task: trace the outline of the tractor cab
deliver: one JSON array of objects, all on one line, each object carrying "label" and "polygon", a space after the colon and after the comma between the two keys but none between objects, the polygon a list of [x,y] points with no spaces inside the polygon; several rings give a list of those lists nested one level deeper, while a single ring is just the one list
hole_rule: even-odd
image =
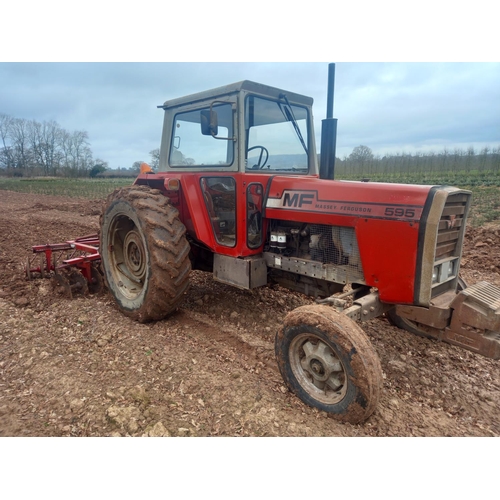
[{"label": "tractor cab", "polygon": [[[298,186],[304,177],[318,178],[318,167],[312,117],[312,98],[249,81],[242,82],[168,101],[159,107],[165,111],[158,171],[154,174],[141,174],[135,183],[161,188],[178,210],[192,242],[201,248],[199,253],[204,255],[206,250],[214,255],[217,264],[224,256],[239,259],[263,253],[267,228],[264,216],[265,195],[274,177],[285,176],[290,179],[295,178]],[[241,286],[245,288],[261,285],[265,282],[265,276],[254,283],[246,282]],[[212,268],[212,255],[208,267],[205,258],[195,260],[205,269]],[[234,275],[234,270],[230,265],[223,274]],[[261,260],[263,273],[266,265]]]},{"label": "tractor cab", "polygon": [[161,106],[165,111],[159,168],[159,172],[239,172],[288,175],[317,175],[318,170],[312,121],[312,98],[249,81],[237,83],[166,102]]}]

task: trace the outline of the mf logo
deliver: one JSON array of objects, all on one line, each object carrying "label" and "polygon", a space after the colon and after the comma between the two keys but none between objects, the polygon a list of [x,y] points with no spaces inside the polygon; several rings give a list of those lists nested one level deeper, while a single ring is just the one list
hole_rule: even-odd
[{"label": "mf logo", "polygon": [[283,207],[290,207],[299,208],[305,205],[312,205],[315,197],[314,193],[304,193],[294,192],[296,193],[285,192],[283,200]]}]

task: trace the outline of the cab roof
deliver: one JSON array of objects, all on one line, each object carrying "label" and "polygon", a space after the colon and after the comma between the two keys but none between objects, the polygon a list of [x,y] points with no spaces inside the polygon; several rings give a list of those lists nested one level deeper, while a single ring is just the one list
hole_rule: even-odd
[{"label": "cab roof", "polygon": [[280,97],[280,94],[285,94],[290,102],[298,104],[313,106],[313,99],[309,97],[273,87],[247,80],[244,80],[239,82],[186,96],[169,100],[157,107],[165,109],[175,107],[184,104],[220,97],[226,95],[242,92],[246,92],[254,94],[258,94],[277,99]]}]

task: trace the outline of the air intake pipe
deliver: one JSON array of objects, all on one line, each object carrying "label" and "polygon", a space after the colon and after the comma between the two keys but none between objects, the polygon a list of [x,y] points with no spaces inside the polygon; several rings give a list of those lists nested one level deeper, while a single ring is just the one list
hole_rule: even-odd
[{"label": "air intake pipe", "polygon": [[321,145],[320,152],[320,160],[319,177],[322,179],[334,179],[335,160],[336,150],[337,126],[337,119],[333,117],[334,90],[335,78],[335,63],[330,63],[328,69],[328,85],[327,108],[327,118],[322,121]]}]

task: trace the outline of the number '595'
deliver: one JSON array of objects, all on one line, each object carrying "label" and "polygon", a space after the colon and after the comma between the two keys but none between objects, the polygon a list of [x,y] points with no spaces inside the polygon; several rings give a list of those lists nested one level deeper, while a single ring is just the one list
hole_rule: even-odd
[{"label": "number '595'", "polygon": [[389,216],[411,218],[415,216],[415,209],[411,208],[403,208],[387,207],[385,210],[384,215]]}]

